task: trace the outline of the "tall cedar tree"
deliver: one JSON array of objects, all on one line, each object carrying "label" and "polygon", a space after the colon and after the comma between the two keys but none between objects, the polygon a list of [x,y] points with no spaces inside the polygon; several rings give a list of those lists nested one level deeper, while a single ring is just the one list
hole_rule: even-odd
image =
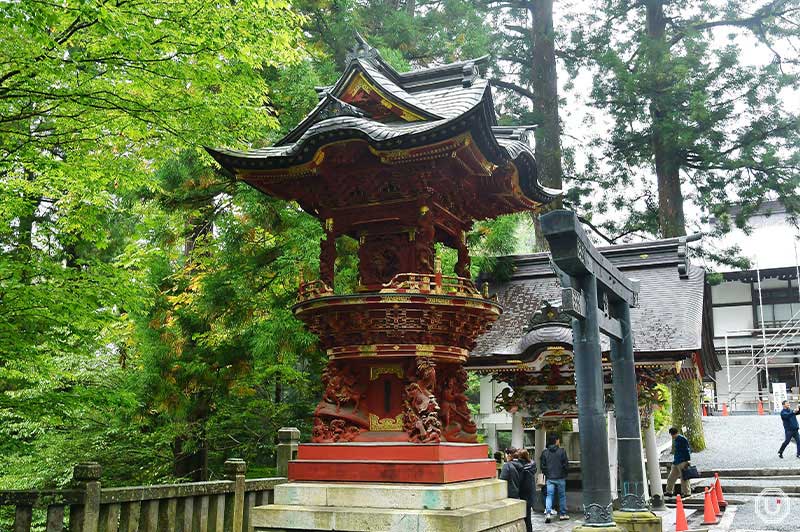
[{"label": "tall cedar tree", "polygon": [[557,59],[564,56],[564,52],[556,49],[556,32],[553,19],[553,1],[500,0],[487,2],[487,7],[491,12],[496,34],[493,40],[494,74],[492,84],[502,92],[501,107],[507,113],[504,118],[520,124],[535,124],[536,156],[540,179],[545,186],[561,189],[563,179],[557,67]]},{"label": "tall cedar tree", "polygon": [[[599,211],[610,205],[629,215],[622,222],[606,221],[607,229],[621,233],[636,231],[667,237],[681,236],[687,233],[686,201],[700,210],[702,223],[716,216],[718,233],[731,229],[730,206],[737,204],[743,207],[733,223],[744,228],[748,217],[766,197],[778,197],[795,215],[800,207],[800,123],[796,106],[787,105],[787,98],[798,84],[797,52],[800,41],[800,1],[705,2],[676,3],[660,0],[639,2],[606,2],[601,10],[587,16],[572,40],[584,43],[589,64],[598,70],[593,89],[594,104],[611,114],[613,124],[610,136],[595,143],[604,150],[607,166],[589,167],[607,192],[599,202]],[[699,413],[700,383],[674,388],[673,421],[685,428],[695,451],[705,447]],[[749,63],[744,61],[746,43],[757,41],[763,53]],[[712,259],[728,259],[728,254],[712,255]]]},{"label": "tall cedar tree", "polygon": [[[496,32],[493,45],[495,75],[492,80],[493,85],[503,92],[504,121],[513,124],[535,124],[535,152],[540,181],[547,187],[562,189],[564,177],[562,157],[557,66],[557,53],[555,42],[557,37],[553,20],[553,0],[491,0],[485,5],[491,10]],[[538,216],[533,216],[537,248],[546,250],[546,243],[538,227]],[[560,206],[561,200],[557,199],[554,206]]]},{"label": "tall cedar tree", "polygon": [[[238,455],[251,446],[249,457],[254,464],[268,463],[272,456],[259,456],[266,445],[253,442],[275,436],[278,425],[306,417],[291,407],[310,410],[311,375],[303,368],[318,367],[321,355],[314,339],[290,313],[302,267],[314,264],[321,232],[316,221],[291,204],[272,199],[228,179],[203,163],[194,152],[187,152],[164,166],[158,173],[161,185],[157,201],[172,220],[173,233],[164,232],[158,245],[163,260],[154,262],[154,280],[159,282],[159,293],[143,323],[142,337],[147,383],[148,410],[157,413],[156,427],[171,437],[175,477],[207,480],[211,455],[221,462],[228,449],[235,448]],[[247,444],[231,445],[244,432],[250,440]],[[281,405],[288,394],[294,394],[293,405]],[[230,431],[227,435],[214,432],[213,426]],[[234,423],[247,424],[249,431]]]},{"label": "tall cedar tree", "polygon": [[[613,121],[610,136],[594,141],[603,153],[605,165],[591,164],[588,171],[608,194],[597,204],[601,212],[610,207],[629,213],[621,222],[606,222],[605,227],[618,234],[633,231],[665,237],[684,235],[693,221],[685,219],[686,200],[699,210],[701,224],[716,218],[716,235],[729,231],[733,224],[744,228],[749,217],[765,198],[779,198],[793,214],[800,208],[800,119],[792,103],[798,83],[800,39],[800,1],[695,2],[681,3],[650,0],[643,2],[606,2],[602,9],[580,18],[571,40],[590,68],[594,68],[593,104],[610,114]],[[732,205],[742,206],[733,220],[728,213]]]}]

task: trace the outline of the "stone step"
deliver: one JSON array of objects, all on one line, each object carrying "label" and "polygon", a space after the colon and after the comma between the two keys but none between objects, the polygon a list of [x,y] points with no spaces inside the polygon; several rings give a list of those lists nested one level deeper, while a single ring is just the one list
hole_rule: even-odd
[{"label": "stone step", "polygon": [[742,468],[734,469],[720,469],[713,471],[700,471],[702,477],[713,477],[714,473],[718,473],[721,478],[730,477],[745,478],[766,477],[795,476],[800,476],[800,468],[762,468],[758,469]]},{"label": "stone step", "polygon": [[258,532],[320,531],[364,532],[369,531],[417,532],[524,532],[525,528],[523,520],[526,509],[526,502],[516,499],[503,499],[453,510],[419,510],[359,507],[272,505],[253,508],[251,513],[254,529]]},{"label": "stone step", "polygon": [[274,503],[278,505],[300,505],[344,507],[363,507],[397,509],[432,510],[451,510],[486,503],[503,499],[507,497],[507,482],[495,479],[480,480],[429,486],[408,485],[376,483],[291,482],[276,486],[274,494]]}]

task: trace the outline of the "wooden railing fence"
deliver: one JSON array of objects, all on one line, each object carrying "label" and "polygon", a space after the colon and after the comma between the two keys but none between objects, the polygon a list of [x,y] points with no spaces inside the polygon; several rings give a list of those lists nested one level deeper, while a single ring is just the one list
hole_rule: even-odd
[{"label": "wooden railing fence", "polygon": [[245,479],[246,465],[242,460],[233,459],[225,462],[225,480],[176,484],[131,487],[103,488],[100,481],[101,467],[96,463],[80,464],[73,469],[74,489],[40,491],[0,491],[0,506],[15,506],[13,532],[31,532],[34,509],[46,510],[45,532],[246,532],[252,530],[250,511],[254,506],[269,504],[273,501],[274,486],[286,480],[282,477],[259,479]]},{"label": "wooden railing fence", "polygon": [[[78,464],[73,471],[73,484],[69,489],[55,490],[22,490],[0,491],[0,507],[8,506],[15,507],[12,532],[29,532],[33,530],[35,512],[46,513],[45,532],[249,532],[253,530],[250,513],[253,507],[273,503],[274,486],[286,481],[285,477],[245,479],[246,463],[239,459],[229,459],[224,464],[225,480],[214,481],[131,487],[103,488],[101,484],[101,466],[96,463]],[[278,434],[278,474],[286,474],[288,461],[295,457],[300,433],[296,428],[282,428]]]}]

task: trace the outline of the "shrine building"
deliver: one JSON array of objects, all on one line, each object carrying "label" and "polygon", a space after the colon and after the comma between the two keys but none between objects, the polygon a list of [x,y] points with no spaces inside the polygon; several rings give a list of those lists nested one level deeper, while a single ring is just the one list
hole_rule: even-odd
[{"label": "shrine building", "polygon": [[[297,458],[288,464],[289,484],[277,487],[275,504],[253,510],[270,525],[262,530],[317,529],[319,523],[335,523],[344,530],[391,530],[401,516],[404,528],[447,530],[524,530],[525,505],[506,497],[504,482],[495,479],[495,465],[485,444],[479,443],[466,396],[467,374],[463,367],[479,336],[502,314],[502,306],[476,288],[469,275],[470,260],[465,237],[474,221],[522,211],[535,212],[559,195],[539,184],[530,128],[498,126],[489,82],[479,74],[483,58],[404,73],[397,72],[360,37],[346,60],[345,71],[335,85],[319,89],[320,102],[298,126],[271,147],[249,150],[207,149],[225,170],[265,194],[297,203],[301,209],[318,219],[325,233],[320,243],[319,277],[302,283],[294,313],[317,337],[328,358],[322,398],[315,410],[311,442],[298,445]],[[342,294],[335,285],[336,239],[346,236],[358,241],[359,285],[353,293]],[[303,504],[342,481],[355,483],[346,508]],[[436,244],[458,250],[454,276],[443,275],[436,259]],[[430,506],[443,492],[441,485],[450,485],[465,508]],[[410,482],[421,495],[401,507]],[[344,519],[359,519],[368,514],[370,524],[342,525]],[[481,512],[468,509],[480,499]],[[381,483],[380,498],[371,483]]]},{"label": "shrine building", "polygon": [[[543,449],[547,430],[563,430],[563,421],[577,419],[578,415],[572,347],[573,339],[572,318],[562,311],[562,287],[551,265],[549,253],[538,253],[498,259],[511,263],[512,278],[501,281],[483,276],[505,311],[489,331],[481,336],[466,366],[481,376],[480,414],[476,421],[484,429],[487,442],[492,449],[500,448],[498,432],[511,430],[510,445],[517,448],[534,447],[537,460]],[[655,385],[668,384],[678,379],[702,379],[718,370],[719,364],[714,353],[710,298],[704,270],[690,262],[687,256],[687,237],[602,247],[597,250],[628,277],[640,282],[638,305],[630,310],[641,421],[646,433],[652,430],[652,413],[664,401]],[[609,339],[602,337],[604,379],[607,411],[613,416]],[[565,432],[561,439],[571,452],[570,460],[580,460],[576,436]],[[652,435],[644,443],[653,446],[656,438]],[[655,449],[647,449],[656,456]]]}]

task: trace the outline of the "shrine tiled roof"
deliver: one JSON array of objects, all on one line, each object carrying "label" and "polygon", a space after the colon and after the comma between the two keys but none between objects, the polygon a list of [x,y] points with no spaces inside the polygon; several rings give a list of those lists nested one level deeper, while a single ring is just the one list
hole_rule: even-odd
[{"label": "shrine tiled roof", "polygon": [[[630,310],[634,335],[634,351],[637,357],[664,360],[678,360],[689,357],[693,353],[700,355],[706,367],[718,365],[709,342],[710,318],[707,314],[705,296],[705,274],[703,269],[690,264],[686,256],[686,244],[677,238],[657,241],[599,248],[600,252],[630,278],[640,280],[639,306]],[[490,292],[496,294],[504,312],[490,330],[481,336],[471,356],[484,357],[523,354],[531,345],[532,337],[527,334],[528,324],[544,300],[560,307],[561,301],[561,288],[550,266],[548,253],[540,253],[502,258],[513,261],[514,271],[512,278],[505,283],[490,285]],[[607,339],[603,337],[603,351],[609,348]]]},{"label": "shrine tiled roof", "polygon": [[486,62],[486,57],[403,73],[399,73],[384,61],[378,52],[359,37],[358,44],[348,56],[346,70],[334,86],[317,88],[321,101],[295,128],[271,147],[250,150],[208,149],[209,153],[228,171],[236,175],[242,172],[272,171],[311,163],[323,147],[335,142],[364,140],[377,151],[413,149],[434,144],[461,135],[469,135],[487,161],[497,167],[515,166],[522,194],[538,204],[548,203],[561,192],[541,186],[539,181],[530,132],[534,126],[498,127],[489,81],[480,76],[480,66]]}]

